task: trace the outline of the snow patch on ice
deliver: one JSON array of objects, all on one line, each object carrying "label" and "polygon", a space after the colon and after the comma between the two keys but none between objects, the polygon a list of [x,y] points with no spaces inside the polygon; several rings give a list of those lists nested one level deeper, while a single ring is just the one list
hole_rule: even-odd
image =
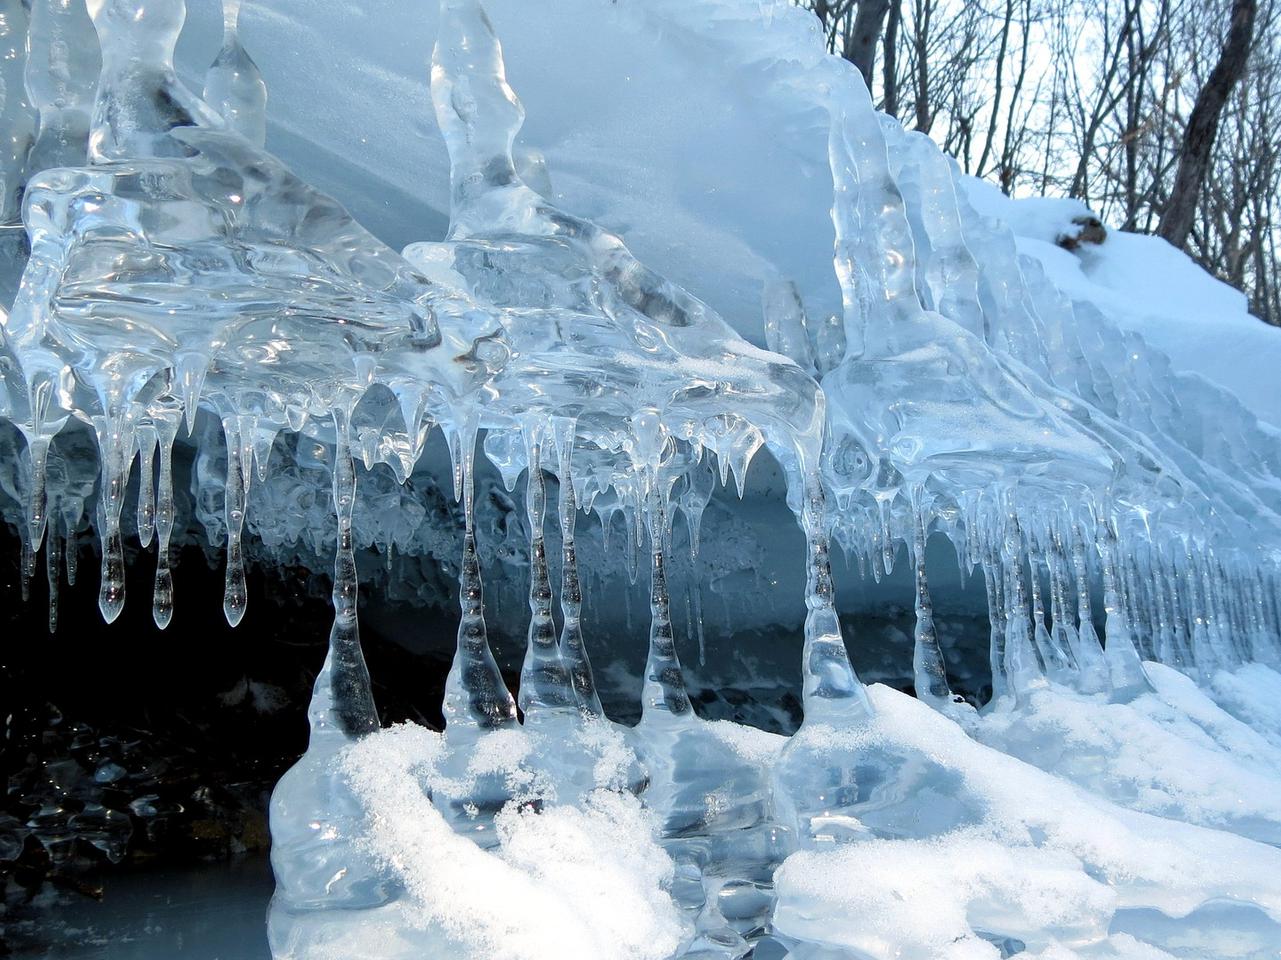
[{"label": "snow patch on ice", "polygon": [[671,878],[672,862],[654,840],[653,821],[633,796],[605,791],[592,793],[581,807],[552,806],[537,812],[511,804],[495,820],[499,846],[491,853],[455,833],[433,804],[422,771],[424,759],[439,756],[443,738],[420,727],[404,725],[372,735],[346,749],[341,762],[353,790],[370,812],[367,845],[402,881],[413,906],[404,917],[417,927],[437,926],[470,956],[509,960],[656,960],[671,956],[686,935],[681,916],[664,888]]}]

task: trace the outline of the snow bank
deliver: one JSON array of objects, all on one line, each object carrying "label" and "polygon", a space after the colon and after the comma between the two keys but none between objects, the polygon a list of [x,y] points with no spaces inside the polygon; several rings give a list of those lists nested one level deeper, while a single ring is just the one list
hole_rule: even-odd
[{"label": "snow bank", "polygon": [[[653,823],[638,801],[629,795],[604,791],[591,794],[581,807],[553,806],[539,812],[510,805],[496,820],[498,847],[488,852],[454,831],[433,803],[424,769],[441,756],[442,738],[420,727],[402,726],[380,732],[350,747],[342,763],[354,792],[370,812],[367,843],[372,852],[399,875],[407,894],[396,919],[434,945],[451,944],[457,956],[513,960],[662,960],[674,952],[685,935],[682,919],[663,886],[670,883],[673,864],[654,840]],[[378,935],[391,936],[399,924],[388,924]]]},{"label": "snow bank", "polygon": [[1010,199],[992,185],[968,176],[960,179],[973,206],[982,214],[1002,221],[1016,234],[1019,251],[1040,261],[1051,280],[1073,300],[1094,303],[1125,330],[1133,331],[1169,357],[1175,370],[1197,374],[1233,392],[1260,419],[1275,428],[1281,425],[1281,390],[1277,389],[1277,372],[1281,367],[1281,330],[1263,323],[1249,313],[1246,296],[1203,270],[1191,258],[1159,237],[1110,230],[1103,245],[1086,244],[1070,253],[1054,243],[1059,236],[1072,232],[1072,218],[1091,214],[1087,206],[1072,199],[1034,197]]},{"label": "snow bank", "polygon": [[[792,855],[777,872],[776,928],[787,935],[842,947],[873,958],[972,958],[1000,956],[990,940],[1013,937],[1031,949],[1059,951],[1083,944],[1121,956],[1142,956],[1144,947],[1106,936],[1114,922],[1153,911],[1168,918],[1185,918],[1179,936],[1195,937],[1201,926],[1196,912],[1221,899],[1244,906],[1251,924],[1281,933],[1281,850],[1230,834],[1130,811],[970,739],[959,725],[907,696],[878,685],[869,690],[878,715],[867,731],[831,747],[864,751],[887,750],[906,758],[900,770],[925,770],[930,782],[950,782],[948,794],[963,798],[971,817],[957,828],[908,840],[877,840]],[[1235,936],[1221,918],[1217,922],[1225,944]]]}]

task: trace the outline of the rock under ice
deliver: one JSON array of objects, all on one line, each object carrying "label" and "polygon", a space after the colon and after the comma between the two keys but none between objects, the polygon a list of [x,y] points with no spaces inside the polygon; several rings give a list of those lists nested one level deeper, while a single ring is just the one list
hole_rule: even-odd
[{"label": "rock under ice", "polygon": [[[752,345],[710,306],[636,258],[618,234],[560,205],[544,158],[515,144],[525,116],[481,0],[440,0],[427,103],[449,154],[449,233],[393,250],[266,149],[268,85],[238,36],[239,2],[225,0],[222,44],[198,94],[174,69],[183,0],[4,0],[0,12],[0,327],[7,511],[22,533],[24,589],[43,563],[55,627],[58,584],[77,575],[69,542],[91,524],[100,546],[100,612],[110,621],[123,609],[126,536],[155,551],[154,621],[164,629],[174,615],[175,452],[191,461],[200,519],[225,540],[226,619],[245,617],[246,512],[303,490],[317,507],[290,527],[296,502],[255,522],[266,557],[333,550],[333,630],[310,708],[311,747],[275,790],[271,812],[277,891],[269,922],[273,955],[284,958],[892,958],[1270,956],[1281,939],[1281,575],[1281,448],[1229,392],[1186,374],[1098,311],[1066,300],[1000,224],[971,209],[954,166],[929,140],[876,113],[856,71],[823,53],[809,17],[779,2],[661,0],[576,6],[585,30],[616,21],[663,37],[655,49],[768,72],[799,117],[826,130],[840,315],[810,317],[794,279],[771,277],[761,292],[765,349]],[[701,520],[717,485],[743,484],[762,448],[778,463],[803,541],[802,725],[790,739],[697,715],[677,653],[672,587],[677,528],[697,551]],[[358,637],[356,551],[427,553],[407,483],[437,429],[447,443],[463,532],[456,562],[460,627],[444,700],[445,730],[380,729]],[[606,717],[593,674],[576,524],[595,515],[594,530],[622,520],[628,565],[648,561],[649,623],[639,723],[625,727]],[[905,555],[914,581],[913,697],[860,683],[845,652],[829,559],[833,542],[878,580]],[[484,529],[476,522],[478,456],[523,495],[526,653],[513,698],[487,640]],[[987,591],[992,695],[981,710],[953,694],[931,600],[926,542],[941,535]]]}]

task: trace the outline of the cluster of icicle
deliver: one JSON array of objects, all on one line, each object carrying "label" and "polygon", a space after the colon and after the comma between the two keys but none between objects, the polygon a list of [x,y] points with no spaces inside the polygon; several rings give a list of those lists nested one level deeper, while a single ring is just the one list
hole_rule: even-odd
[{"label": "cluster of icicle", "polygon": [[[616,236],[555,206],[520,177],[511,150],[524,113],[504,74],[500,47],[477,0],[444,0],[432,69],[432,102],[452,160],[450,236],[392,252],[266,152],[266,86],[237,38],[238,2],[227,0],[224,43],[199,97],[176,80],[172,57],[185,12],[177,0],[38,1],[7,5],[0,28],[4,129],[1,260],[22,267],[0,345],[0,411],[25,437],[24,588],[45,552],[54,625],[62,562],[73,579],[75,552],[62,549],[97,491],[94,526],[101,543],[100,611],[110,622],[125,603],[121,516],[132,470],[140,472],[137,525],[142,545],[158,544],[153,616],[162,628],[172,619],[173,444],[202,407],[220,418],[226,440],[226,619],[238,624],[247,604],[241,539],[250,489],[270,473],[269,453],[282,432],[317,439],[328,449],[337,532],[330,656],[318,684],[312,723],[356,735],[377,725],[359,646],[352,513],[358,495],[354,457],[408,478],[436,426],[446,435],[466,523],[460,581],[462,618],[444,706],[449,724],[512,725],[517,711],[488,649],[473,517],[473,463],[478,445],[512,485],[525,472],[530,541],[529,628],[519,707],[600,714],[584,641],[574,535],[577,511],[616,502],[651,557],[652,603],[644,704],[677,715],[691,714],[675,652],[664,566],[677,511],[689,521],[693,544],[716,474],[741,482],[756,451],[767,446],[788,475],[789,501],[808,539],[804,673],[806,717],[853,722],[869,708],[845,654],[828,565],[829,535],[880,577],[905,543],[916,571],[916,691],[944,709],[952,698],[932,618],[924,545],[933,532],[949,537],[965,570],[981,569],[989,601],[994,698],[1052,681],[1124,697],[1144,688],[1144,657],[1195,671],[1277,655],[1281,455],[1232,398],[1198,380],[1173,375],[1162,357],[1063,296],[1015,250],[1010,234],[967,208],[948,160],[927,140],[881,118],[847,64],[817,54],[809,66],[815,98],[829,111],[837,274],[845,295],[844,320],[811,325],[789,284],[766,288],[767,353],[743,341],[707,306],[639,263]],[[559,632],[545,553],[546,472],[554,474],[563,547]],[[1095,635],[1092,584],[1102,582],[1106,645]]]},{"label": "cluster of icicle", "polygon": [[[445,714],[501,725],[516,716],[486,641],[473,519],[473,459],[478,445],[512,483],[525,472],[531,539],[530,630],[520,699],[528,714],[537,702],[599,711],[582,638],[573,532],[577,509],[621,509],[638,542],[650,541],[654,587],[649,696],[677,713],[690,713],[675,659],[663,566],[675,514],[684,514],[694,540],[717,471],[741,484],[753,455],[766,444],[788,471],[796,509],[812,544],[807,652],[820,696],[863,698],[841,642],[830,585],[819,461],[825,408],[819,387],[797,365],[744,342],[708,307],[634,260],[619,238],[550,204],[516,175],[511,145],[524,113],[504,77],[500,49],[482,9],[472,0],[444,3],[432,74],[433,100],[452,160],[453,221],[447,242],[413,244],[399,257],[264,151],[266,86],[237,38],[238,3],[226,4],[225,41],[200,98],[177,81],[171,58],[183,21],[182,3],[109,0],[88,5],[38,0],[26,29],[6,18],[28,100],[6,100],[6,114],[34,113],[33,140],[5,169],[6,184],[22,181],[25,270],[3,328],[3,414],[25,438],[24,587],[46,551],[53,626],[64,538],[77,529],[97,482],[95,528],[101,544],[100,610],[111,622],[125,602],[121,518],[132,469],[138,468],[137,526],[143,547],[158,541],[153,618],[165,628],[175,609],[169,544],[174,527],[173,447],[202,407],[219,417],[225,438],[226,618],[235,626],[245,614],[244,516],[251,485],[269,475],[271,447],[282,430],[319,440],[327,446],[338,529],[331,652],[318,686],[312,718],[355,734],[375,724],[358,638],[352,516],[357,495],[354,456],[388,465],[402,482],[412,472],[432,428],[445,432],[466,520],[460,583],[463,618]],[[545,469],[556,474],[564,556],[557,636],[543,542]]]}]

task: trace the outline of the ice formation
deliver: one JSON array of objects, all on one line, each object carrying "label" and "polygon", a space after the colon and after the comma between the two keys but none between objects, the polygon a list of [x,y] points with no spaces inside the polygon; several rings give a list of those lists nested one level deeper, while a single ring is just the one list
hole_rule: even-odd
[{"label": "ice formation", "polygon": [[[53,628],[60,580],[76,576],[67,542],[91,516],[101,553],[100,611],[110,621],[123,609],[126,531],[157,550],[153,616],[162,629],[173,618],[174,449],[192,447],[199,508],[225,539],[225,618],[235,626],[246,614],[244,536],[251,497],[303,490],[331,514],[332,532],[280,509],[254,529],[265,544],[333,549],[333,632],[310,708],[311,747],[278,786],[271,806],[277,891],[269,926],[275,957],[776,958],[1070,956],[1151,958],[1190,942],[1214,951],[1281,943],[1281,714],[1276,707],[1281,601],[1281,450],[1231,393],[1186,374],[1098,311],[1065,299],[1002,225],[975,213],[949,160],[927,139],[878,114],[854,69],[822,53],[806,15],[781,3],[656,1],[592,15],[650,18],[671,38],[704,37],[772,72],[827,133],[840,316],[811,317],[794,280],[774,275],[761,291],[765,350],[751,344],[710,306],[636,258],[618,234],[559,205],[547,163],[516,141],[525,113],[507,78],[499,40],[479,0],[442,0],[430,66],[431,105],[450,160],[448,236],[393,250],[266,150],[268,85],[238,36],[239,0],[224,0],[223,42],[197,96],[173,67],[185,6],[177,0],[7,0],[1,14],[1,404],[27,584],[44,552]],[[803,725],[790,739],[698,717],[677,655],[671,585],[677,515],[694,550],[715,483],[743,485],[762,448],[778,463],[804,540]],[[356,549],[424,550],[395,516],[421,508],[405,490],[435,429],[446,438],[463,531],[457,564],[460,625],[444,698],[445,733],[379,727],[358,633]],[[639,724],[624,728],[604,715],[592,670],[576,524],[593,512],[606,529],[621,515],[632,557],[649,559],[649,625]],[[829,561],[833,541],[878,579],[906,555],[913,581],[915,699],[858,681],[845,650]],[[488,641],[476,483],[478,451],[524,499],[527,644],[516,698],[508,691]],[[981,712],[953,694],[930,593],[926,542],[941,534],[987,591],[992,696]]]}]

